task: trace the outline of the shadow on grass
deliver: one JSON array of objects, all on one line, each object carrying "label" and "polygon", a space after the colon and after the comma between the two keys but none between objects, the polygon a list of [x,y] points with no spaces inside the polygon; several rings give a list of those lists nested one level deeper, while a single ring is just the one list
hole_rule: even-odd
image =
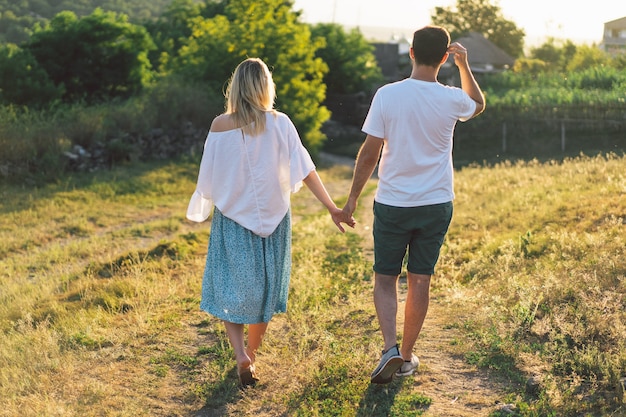
[{"label": "shadow on grass", "polygon": [[[188,178],[193,184],[197,177],[197,166],[198,162],[189,157],[180,157],[176,159],[160,161],[141,162],[116,166],[109,169],[97,170],[93,172],[70,172],[57,175],[37,181],[27,181],[23,183],[11,183],[0,178],[0,195],[2,199],[0,206],[0,214],[7,214],[32,208],[34,201],[53,199],[59,194],[70,192],[76,194],[71,198],[93,198],[95,205],[104,200],[127,195],[158,195],[163,194],[163,183],[179,181],[183,178]],[[93,193],[93,197],[77,193],[77,191]]]},{"label": "shadow on grass", "polygon": [[402,380],[397,379],[390,383],[382,385],[374,384],[370,384],[365,392],[363,397],[359,404],[359,405],[356,415],[358,417],[383,417],[392,416],[392,409],[397,395],[402,389],[403,385]]},{"label": "shadow on grass", "polygon": [[242,394],[241,388],[239,387],[236,366],[234,366],[225,377],[218,381],[205,384],[202,388],[202,395],[206,400],[205,405],[200,409],[192,413],[189,417],[220,417],[226,415],[226,408],[227,404],[235,402],[241,398]]}]

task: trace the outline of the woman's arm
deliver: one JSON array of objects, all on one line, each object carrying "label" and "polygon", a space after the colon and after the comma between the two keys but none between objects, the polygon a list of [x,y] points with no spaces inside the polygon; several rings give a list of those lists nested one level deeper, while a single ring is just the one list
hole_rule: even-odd
[{"label": "woman's arm", "polygon": [[304,183],[321,203],[327,208],[332,217],[333,221],[341,232],[346,232],[341,223],[344,223],[353,228],[356,222],[352,216],[346,216],[343,211],[337,207],[327,191],[316,170],[312,170],[309,174],[303,181]]}]

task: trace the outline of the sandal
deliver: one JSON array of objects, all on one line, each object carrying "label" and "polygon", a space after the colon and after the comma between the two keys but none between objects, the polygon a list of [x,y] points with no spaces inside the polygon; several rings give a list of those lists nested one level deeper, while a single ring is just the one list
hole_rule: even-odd
[{"label": "sandal", "polygon": [[240,386],[243,388],[255,385],[259,380],[256,374],[254,365],[252,365],[247,368],[239,372],[239,376]]}]

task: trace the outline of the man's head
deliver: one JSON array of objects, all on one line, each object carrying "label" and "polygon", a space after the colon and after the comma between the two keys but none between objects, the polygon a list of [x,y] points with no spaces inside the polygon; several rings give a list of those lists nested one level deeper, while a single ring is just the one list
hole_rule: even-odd
[{"label": "man's head", "polygon": [[413,57],[418,65],[425,65],[434,67],[438,67],[442,62],[450,44],[450,36],[447,30],[438,26],[426,26],[414,32],[412,45]]}]

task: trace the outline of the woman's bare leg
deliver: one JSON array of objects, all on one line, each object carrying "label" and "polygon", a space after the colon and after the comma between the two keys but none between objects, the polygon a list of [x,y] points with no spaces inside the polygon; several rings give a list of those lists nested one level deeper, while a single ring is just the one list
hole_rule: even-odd
[{"label": "woman's bare leg", "polygon": [[241,371],[249,368],[252,363],[252,361],[246,351],[244,340],[244,325],[242,324],[235,323],[224,321],[225,328],[234,351],[235,357],[237,364],[238,372],[241,373]]},{"label": "woman's bare leg", "polygon": [[269,323],[258,323],[256,324],[250,324],[248,328],[248,344],[246,352],[251,361],[251,364],[254,364],[256,357],[256,353],[258,349],[261,345]]}]

